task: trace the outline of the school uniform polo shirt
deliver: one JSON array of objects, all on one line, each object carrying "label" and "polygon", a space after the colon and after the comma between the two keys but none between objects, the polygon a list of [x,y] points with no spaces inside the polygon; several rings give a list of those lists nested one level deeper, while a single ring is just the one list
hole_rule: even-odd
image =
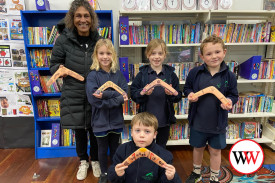
[{"label": "school uniform polo shirt", "polygon": [[[219,100],[215,95],[211,94],[207,94],[200,96],[197,102],[197,109],[196,114],[194,118],[193,125],[193,129],[194,129],[201,132],[208,133],[213,133],[215,134],[220,133],[224,133],[227,131],[226,130],[218,132],[218,113],[220,106],[221,102]],[[204,71],[200,73],[199,80],[199,90],[201,90],[207,87],[212,86],[218,88],[221,82],[221,72],[226,69],[226,65],[225,64],[221,64],[221,68],[219,72],[212,76],[204,64]]]},{"label": "school uniform polo shirt", "polygon": [[[166,100],[166,96],[164,88],[160,86],[156,86],[153,91],[151,95],[148,96],[148,99],[146,105],[146,111],[151,113],[155,115],[158,120],[159,127],[164,127],[169,125],[167,121],[168,121],[168,106]],[[148,72],[148,78],[149,84],[157,78],[162,79],[160,80],[165,80],[165,73],[164,66],[162,70],[158,75],[151,67],[149,67]]]}]

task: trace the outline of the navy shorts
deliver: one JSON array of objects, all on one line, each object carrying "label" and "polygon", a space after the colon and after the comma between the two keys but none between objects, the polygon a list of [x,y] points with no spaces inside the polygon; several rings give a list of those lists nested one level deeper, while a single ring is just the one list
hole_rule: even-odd
[{"label": "navy shorts", "polygon": [[198,148],[205,147],[207,143],[213,148],[216,149],[224,149],[226,146],[226,133],[218,134],[207,133],[201,132],[194,130],[191,126],[190,131],[190,137],[189,142],[191,146]]}]

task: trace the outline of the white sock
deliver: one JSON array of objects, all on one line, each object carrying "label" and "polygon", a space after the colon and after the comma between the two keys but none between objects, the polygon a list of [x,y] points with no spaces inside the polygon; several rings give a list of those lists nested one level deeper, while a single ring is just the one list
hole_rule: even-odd
[{"label": "white sock", "polygon": [[193,172],[197,174],[201,174],[201,165],[199,165],[193,164]]},{"label": "white sock", "polygon": [[215,181],[219,181],[218,177],[219,175],[219,170],[212,170],[211,168],[210,176],[210,180]]}]

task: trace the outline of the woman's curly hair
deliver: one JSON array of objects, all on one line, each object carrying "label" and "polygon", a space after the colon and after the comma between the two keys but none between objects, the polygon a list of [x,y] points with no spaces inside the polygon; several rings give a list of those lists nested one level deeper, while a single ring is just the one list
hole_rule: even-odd
[{"label": "woman's curly hair", "polygon": [[82,6],[83,7],[89,12],[92,20],[91,30],[94,31],[97,29],[98,25],[98,19],[97,15],[87,0],[74,0],[71,4],[70,8],[65,17],[65,24],[67,28],[73,30],[75,28],[74,21],[74,15],[77,9]]}]

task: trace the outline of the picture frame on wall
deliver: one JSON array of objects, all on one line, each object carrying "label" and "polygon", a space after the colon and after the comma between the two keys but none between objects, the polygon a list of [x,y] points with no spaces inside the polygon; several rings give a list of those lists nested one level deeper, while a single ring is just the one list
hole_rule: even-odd
[{"label": "picture frame on wall", "polygon": [[264,0],[263,3],[263,10],[275,10],[275,0]]}]

